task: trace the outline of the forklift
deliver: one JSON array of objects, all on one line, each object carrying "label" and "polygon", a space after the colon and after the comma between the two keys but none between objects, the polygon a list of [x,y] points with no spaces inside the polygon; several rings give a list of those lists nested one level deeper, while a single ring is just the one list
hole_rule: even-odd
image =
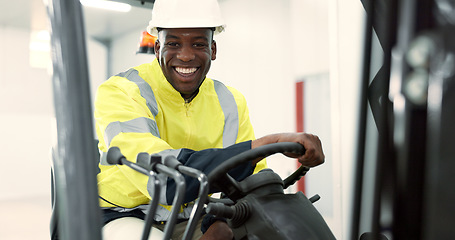
[{"label": "forklift", "polygon": [[[351,231],[351,239],[455,239],[455,206],[455,192],[450,185],[455,179],[455,150],[453,146],[455,114],[455,18],[455,0],[410,0],[388,1],[361,0],[366,12],[363,77],[361,92],[360,122]],[[53,173],[53,215],[57,221],[50,228],[61,239],[101,239],[101,212],[98,205],[98,193],[96,185],[97,162],[93,160],[98,153],[93,142],[91,111],[84,26],[82,22],[82,9],[78,0],[48,0],[47,6],[52,32],[53,79],[55,108],[57,123],[58,143],[54,150]],[[226,174],[229,169],[252,159],[290,151],[300,152],[305,150],[291,143],[271,144],[231,158],[207,176],[202,176],[197,170],[184,168],[171,159],[161,159],[145,154],[138,155],[137,164],[129,162],[115,149],[111,150],[110,163],[127,165],[144,174],[168,174],[178,179],[185,173],[202,179],[199,194],[199,201],[192,214],[186,233],[189,238],[194,228],[193,222],[204,212],[226,218],[237,239],[335,239],[325,221],[313,205],[319,196],[308,199],[303,193],[285,194],[283,189],[292,184],[308,171],[304,166],[283,181],[273,170],[267,169],[240,182],[236,182]],[[383,50],[383,66],[376,76],[370,72],[372,59],[376,57],[372,50],[372,37],[376,33]],[[376,142],[379,150],[369,153],[365,146],[366,138],[372,132],[367,130],[367,114],[372,114],[377,127]],[[204,197],[208,186],[218,187],[225,198],[215,199]],[[371,164],[376,171],[373,176],[366,176],[365,170]],[[153,4],[154,0],[144,1],[129,0],[135,5]],[[366,177],[374,177],[374,183],[371,187],[363,184]],[[178,205],[181,197],[177,194],[174,200]],[[157,204],[152,200],[149,211]],[[144,229],[151,229],[147,220]]]}]

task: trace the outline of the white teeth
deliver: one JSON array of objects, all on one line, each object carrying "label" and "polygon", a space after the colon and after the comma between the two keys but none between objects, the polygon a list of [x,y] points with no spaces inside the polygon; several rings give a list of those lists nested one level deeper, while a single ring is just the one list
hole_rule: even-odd
[{"label": "white teeth", "polygon": [[196,68],[189,68],[177,67],[175,68],[177,72],[184,74],[189,74],[193,73],[198,69]]}]

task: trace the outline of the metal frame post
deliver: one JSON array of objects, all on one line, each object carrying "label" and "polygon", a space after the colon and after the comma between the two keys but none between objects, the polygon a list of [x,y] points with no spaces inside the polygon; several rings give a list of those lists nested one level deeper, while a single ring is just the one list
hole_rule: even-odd
[{"label": "metal frame post", "polygon": [[422,224],[424,227],[422,231],[423,239],[455,239],[455,217],[453,213],[455,212],[455,191],[453,191],[453,183],[455,180],[455,149],[453,145],[455,133],[455,128],[453,124],[455,121],[455,88],[455,23],[439,27],[438,31],[440,43],[439,50],[433,59],[435,62],[430,69],[429,85],[428,92],[428,113],[427,146],[428,150],[426,155],[425,176],[424,187]]},{"label": "metal frame post", "polygon": [[97,165],[93,158],[96,154],[93,139],[91,110],[88,71],[85,40],[85,33],[82,15],[82,8],[79,0],[47,0],[47,9],[52,32],[51,37],[52,48],[54,101],[58,139],[54,169],[56,173],[56,188],[59,201],[59,233],[60,239],[90,240],[95,239],[101,239],[101,215],[98,203],[98,192],[96,182]]}]

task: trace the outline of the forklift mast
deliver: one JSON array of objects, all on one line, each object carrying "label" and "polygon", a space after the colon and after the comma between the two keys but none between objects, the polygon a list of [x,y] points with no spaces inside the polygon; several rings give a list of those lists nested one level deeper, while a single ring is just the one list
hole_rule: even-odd
[{"label": "forklift mast", "polygon": [[[390,239],[455,239],[455,233],[455,214],[455,192],[451,185],[455,180],[455,149],[453,145],[455,134],[455,28],[455,1],[451,0],[361,0],[368,16],[366,23],[360,125],[352,221],[351,239],[357,239],[362,232],[371,232],[378,240],[380,232]],[[382,58],[383,62],[378,73],[371,73],[373,60]],[[372,51],[373,36],[377,37],[383,51],[379,54]],[[366,139],[376,138],[376,149],[366,148]],[[368,184],[366,178],[374,178],[373,184]],[[371,129],[369,122],[374,120],[375,128]],[[370,114],[374,119],[367,118]]]}]

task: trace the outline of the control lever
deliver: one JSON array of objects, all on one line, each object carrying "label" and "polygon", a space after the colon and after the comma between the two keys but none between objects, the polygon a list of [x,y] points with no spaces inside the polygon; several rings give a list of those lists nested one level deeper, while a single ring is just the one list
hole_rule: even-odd
[{"label": "control lever", "polygon": [[153,165],[161,162],[161,159],[151,159],[147,153],[139,153],[137,156],[137,164],[145,168],[150,171],[150,176],[152,179],[154,189],[152,199],[146,215],[144,228],[141,240],[148,240],[149,235],[152,228],[154,215],[155,215],[158,204],[161,191],[161,185],[156,173],[153,169]]},{"label": "control lever", "polygon": [[302,165],[292,174],[285,179],[283,181],[284,187],[282,188],[286,189],[290,186],[292,185],[303,177],[309,170],[309,168],[305,166]]},{"label": "control lever", "polygon": [[199,190],[198,197],[193,207],[188,224],[187,225],[182,239],[187,240],[191,239],[200,217],[205,203],[208,195],[209,188],[208,179],[206,175],[202,171],[189,167],[185,166],[177,160],[178,159],[174,156],[169,155],[164,158],[163,163],[167,166],[175,169],[183,174],[184,174],[197,179],[200,184]]},{"label": "control lever", "polygon": [[[149,157],[148,153],[142,153],[138,154],[140,160],[138,164],[128,161],[121,153],[119,147],[112,147],[108,149],[107,158],[107,163],[114,165],[116,164],[121,165],[125,165],[139,172],[148,176],[153,176],[152,172],[161,173],[174,179],[176,186],[176,193],[173,200],[173,205],[169,220],[168,220],[164,229],[164,240],[170,239],[177,220],[177,215],[183,202],[186,188],[185,180],[182,175],[177,170],[169,168],[158,161]],[[141,239],[146,240],[150,232],[154,214],[148,215],[146,220],[145,227],[149,228],[149,231],[144,231]],[[153,196],[151,207],[155,204],[153,200],[158,201],[159,197]]]}]

